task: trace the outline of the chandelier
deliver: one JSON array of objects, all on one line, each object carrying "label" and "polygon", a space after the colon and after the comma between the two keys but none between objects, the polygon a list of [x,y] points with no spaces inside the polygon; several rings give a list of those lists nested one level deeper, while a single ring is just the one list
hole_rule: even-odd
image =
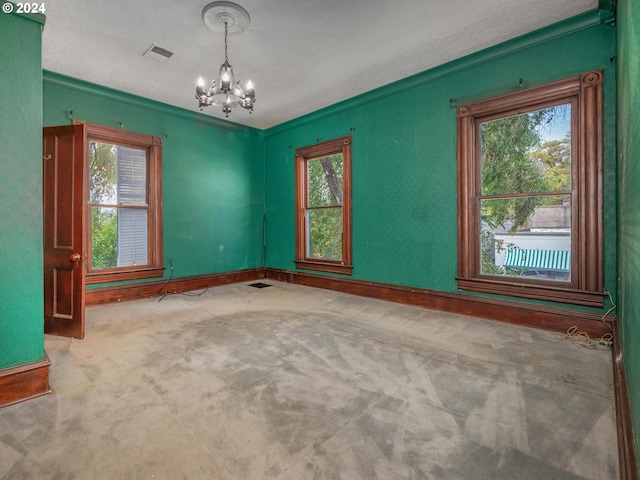
[{"label": "chandelier", "polygon": [[241,33],[248,27],[250,20],[248,13],[240,6],[234,3],[226,1],[216,1],[207,5],[202,12],[203,21],[208,28],[215,32],[220,33],[224,32],[224,61],[221,65],[217,77],[211,80],[208,87],[201,76],[198,81],[196,88],[196,97],[199,101],[199,108],[202,112],[204,107],[211,105],[220,107],[227,118],[232,108],[239,106],[248,110],[252,114],[255,101],[255,90],[250,79],[244,87],[241,81],[236,82],[233,69],[228,59],[228,35]]}]

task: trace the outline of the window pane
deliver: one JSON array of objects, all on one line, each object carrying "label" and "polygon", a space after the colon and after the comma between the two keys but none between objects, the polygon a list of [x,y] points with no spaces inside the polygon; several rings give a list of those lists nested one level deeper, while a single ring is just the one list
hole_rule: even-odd
[{"label": "window pane", "polygon": [[306,238],[308,239],[306,256],[311,259],[334,260],[338,261],[342,260],[342,208],[326,208],[309,210],[307,213],[307,234]]},{"label": "window pane", "polygon": [[140,209],[122,208],[118,210],[118,267],[125,266],[148,265],[147,240],[147,209]]},{"label": "window pane", "polygon": [[569,194],[556,196],[538,196],[497,199],[486,199],[481,201],[481,273],[487,275],[516,276],[547,280],[570,281],[571,277],[571,208]]},{"label": "window pane", "polygon": [[330,156],[308,160],[307,165],[308,189],[308,207],[343,205],[343,179],[342,154],[338,154]]},{"label": "window pane", "polygon": [[93,269],[112,268],[117,266],[117,209],[111,208],[91,207],[91,241],[92,255],[91,264]]},{"label": "window pane", "polygon": [[94,204],[121,205],[147,205],[147,154],[145,150],[92,141],[89,145],[89,180],[90,202]]},{"label": "window pane", "polygon": [[89,199],[90,203],[107,204],[115,204],[117,199],[116,174],[116,146],[114,145],[96,142],[89,142]]},{"label": "window pane", "polygon": [[480,123],[482,195],[502,195],[506,194],[566,191],[571,189],[571,104],[563,104],[552,107]]},{"label": "window pane", "polygon": [[147,205],[146,187],[147,183],[146,166],[147,162],[146,155],[146,151],[122,146],[117,146],[117,172],[118,194],[118,205]]},{"label": "window pane", "polygon": [[92,232],[91,240],[92,250],[92,270],[98,269],[142,265],[148,265],[147,216],[147,209],[94,207],[91,210]]}]

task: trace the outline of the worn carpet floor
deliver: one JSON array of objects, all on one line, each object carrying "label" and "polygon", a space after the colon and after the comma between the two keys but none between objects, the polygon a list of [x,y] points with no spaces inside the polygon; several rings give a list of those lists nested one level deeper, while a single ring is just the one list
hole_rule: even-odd
[{"label": "worn carpet floor", "polygon": [[271,287],[258,289],[241,284],[210,289],[199,296],[178,295],[88,308],[86,337],[83,341],[47,336],[44,347],[50,357],[52,394],[0,410],[0,479],[211,479],[215,480],[326,479],[364,480],[387,479],[615,480],[618,474],[611,354],[608,349],[589,350],[571,342],[562,335],[270,281]]}]

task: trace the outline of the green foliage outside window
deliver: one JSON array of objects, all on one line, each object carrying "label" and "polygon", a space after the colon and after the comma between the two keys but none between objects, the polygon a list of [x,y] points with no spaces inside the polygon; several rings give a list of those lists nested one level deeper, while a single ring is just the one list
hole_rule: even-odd
[{"label": "green foliage outside window", "polygon": [[[531,149],[540,145],[538,130],[540,123],[551,114],[550,108],[529,113],[496,119],[481,124],[482,148],[481,152],[482,184],[482,195],[497,195],[546,191],[548,187],[544,172],[540,165],[533,161],[530,156]],[[507,216],[513,215],[512,233],[517,231],[533,213],[538,202],[536,197],[512,197],[491,202],[482,213],[482,219],[493,228],[504,226]]]},{"label": "green foliage outside window", "polygon": [[95,269],[117,267],[117,217],[113,210],[115,209],[108,209],[92,208],[91,212],[92,244],[92,267]]},{"label": "green foliage outside window", "polygon": [[[90,202],[100,204],[114,204],[116,200],[116,147],[110,144],[95,142],[89,142],[89,182]],[[91,207],[91,264],[93,269],[117,267],[117,220],[116,209],[109,208]]]},{"label": "green foliage outside window", "polygon": [[570,114],[570,106],[566,104],[484,122],[481,125],[481,160],[482,196],[523,194],[528,193],[533,194],[525,197],[515,196],[494,201],[482,211],[482,219],[493,228],[504,227],[506,218],[512,220],[511,233],[525,225],[537,206],[550,203],[534,193],[570,190],[571,160],[570,137],[543,142],[542,132]]},{"label": "green foliage outside window", "polygon": [[532,151],[530,155],[533,161],[543,166],[547,183],[550,191],[571,190],[571,147],[570,136],[566,135],[563,139],[544,142],[538,149]]},{"label": "green foliage outside window", "polygon": [[307,257],[312,258],[330,260],[342,260],[342,215],[343,173],[342,154],[309,160],[307,164],[308,198],[307,224],[308,234]]}]

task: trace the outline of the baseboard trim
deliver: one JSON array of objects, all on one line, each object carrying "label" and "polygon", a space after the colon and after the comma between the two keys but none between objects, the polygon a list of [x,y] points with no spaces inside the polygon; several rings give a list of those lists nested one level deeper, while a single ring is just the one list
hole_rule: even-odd
[{"label": "baseboard trim", "polygon": [[45,352],[45,357],[41,360],[0,370],[0,408],[11,405],[52,392],[49,385],[49,368],[51,363]]},{"label": "baseboard trim", "polygon": [[158,280],[154,281],[92,288],[87,289],[85,295],[85,302],[86,306],[160,296],[166,294],[179,293],[203,288],[207,288],[254,280],[263,278],[263,269],[249,269],[213,274]]},{"label": "baseboard trim", "polygon": [[346,293],[446,312],[471,316],[497,321],[564,333],[572,326],[576,326],[579,332],[586,332],[590,337],[597,338],[611,331],[601,320],[601,315],[584,311],[485,297],[424,289],[381,283],[364,281],[348,278],[334,277],[308,273],[268,268],[265,271],[265,278],[291,283],[338,291]]},{"label": "baseboard trim", "polygon": [[263,269],[258,268],[245,270],[154,281],[93,288],[86,289],[85,302],[87,306],[159,296],[169,293],[178,293],[187,291],[267,278],[279,281],[326,289],[431,309],[564,333],[571,327],[575,326],[578,330],[596,338],[610,332],[609,328],[602,322],[599,314],[578,310],[479,296],[423,289],[411,287],[301,272],[269,268]]},{"label": "baseboard trim", "polygon": [[636,457],[632,423],[631,409],[626,375],[621,348],[617,322],[614,322],[614,328],[612,350],[613,376],[615,397],[616,415],[620,478],[622,480],[638,480],[639,476],[638,467]]}]

